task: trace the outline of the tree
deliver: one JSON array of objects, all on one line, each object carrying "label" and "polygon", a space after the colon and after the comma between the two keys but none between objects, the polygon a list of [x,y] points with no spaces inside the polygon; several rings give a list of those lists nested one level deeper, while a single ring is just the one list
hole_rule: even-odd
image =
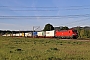
[{"label": "tree", "polygon": [[84,34],[85,30],[83,28],[80,32],[80,38],[84,38],[85,32]]},{"label": "tree", "polygon": [[78,27],[76,29],[78,32],[78,38],[81,38],[80,33],[81,29],[82,28]]},{"label": "tree", "polygon": [[43,30],[43,31],[47,31],[54,30],[54,27],[50,24],[46,24]]},{"label": "tree", "polygon": [[90,38],[90,31],[89,29],[88,38]]},{"label": "tree", "polygon": [[62,27],[61,30],[68,30],[69,28],[65,26],[66,27]]},{"label": "tree", "polygon": [[88,27],[76,27],[76,29],[78,32],[78,38],[90,38],[90,28]]}]

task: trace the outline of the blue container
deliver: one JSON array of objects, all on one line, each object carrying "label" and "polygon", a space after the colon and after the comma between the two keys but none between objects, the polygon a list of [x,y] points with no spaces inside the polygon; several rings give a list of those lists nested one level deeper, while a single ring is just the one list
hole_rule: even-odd
[{"label": "blue container", "polygon": [[37,32],[33,32],[33,36],[37,36]]}]

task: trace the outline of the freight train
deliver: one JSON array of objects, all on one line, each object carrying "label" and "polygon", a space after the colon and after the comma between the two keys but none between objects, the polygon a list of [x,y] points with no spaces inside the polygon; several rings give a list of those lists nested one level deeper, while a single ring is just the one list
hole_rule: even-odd
[{"label": "freight train", "polygon": [[71,29],[67,30],[59,30],[45,31],[36,31],[38,32],[34,31],[25,33],[21,33],[11,34],[6,34],[2,36],[8,36],[21,37],[29,37],[33,38],[31,37],[38,38],[74,38],[74,39],[78,38],[78,35],[77,30]]}]

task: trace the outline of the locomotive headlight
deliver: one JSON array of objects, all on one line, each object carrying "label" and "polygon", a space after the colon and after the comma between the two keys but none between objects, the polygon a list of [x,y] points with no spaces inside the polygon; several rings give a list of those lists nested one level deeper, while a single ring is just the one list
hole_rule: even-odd
[{"label": "locomotive headlight", "polygon": [[74,33],[73,35],[75,35]]}]

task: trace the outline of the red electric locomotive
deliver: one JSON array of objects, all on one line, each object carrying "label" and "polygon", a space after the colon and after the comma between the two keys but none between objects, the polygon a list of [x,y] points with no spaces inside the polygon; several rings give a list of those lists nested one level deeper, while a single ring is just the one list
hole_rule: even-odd
[{"label": "red electric locomotive", "polygon": [[55,33],[55,37],[62,38],[71,38],[76,39],[78,36],[77,30],[71,29],[67,30],[59,30],[61,31],[56,30]]}]

